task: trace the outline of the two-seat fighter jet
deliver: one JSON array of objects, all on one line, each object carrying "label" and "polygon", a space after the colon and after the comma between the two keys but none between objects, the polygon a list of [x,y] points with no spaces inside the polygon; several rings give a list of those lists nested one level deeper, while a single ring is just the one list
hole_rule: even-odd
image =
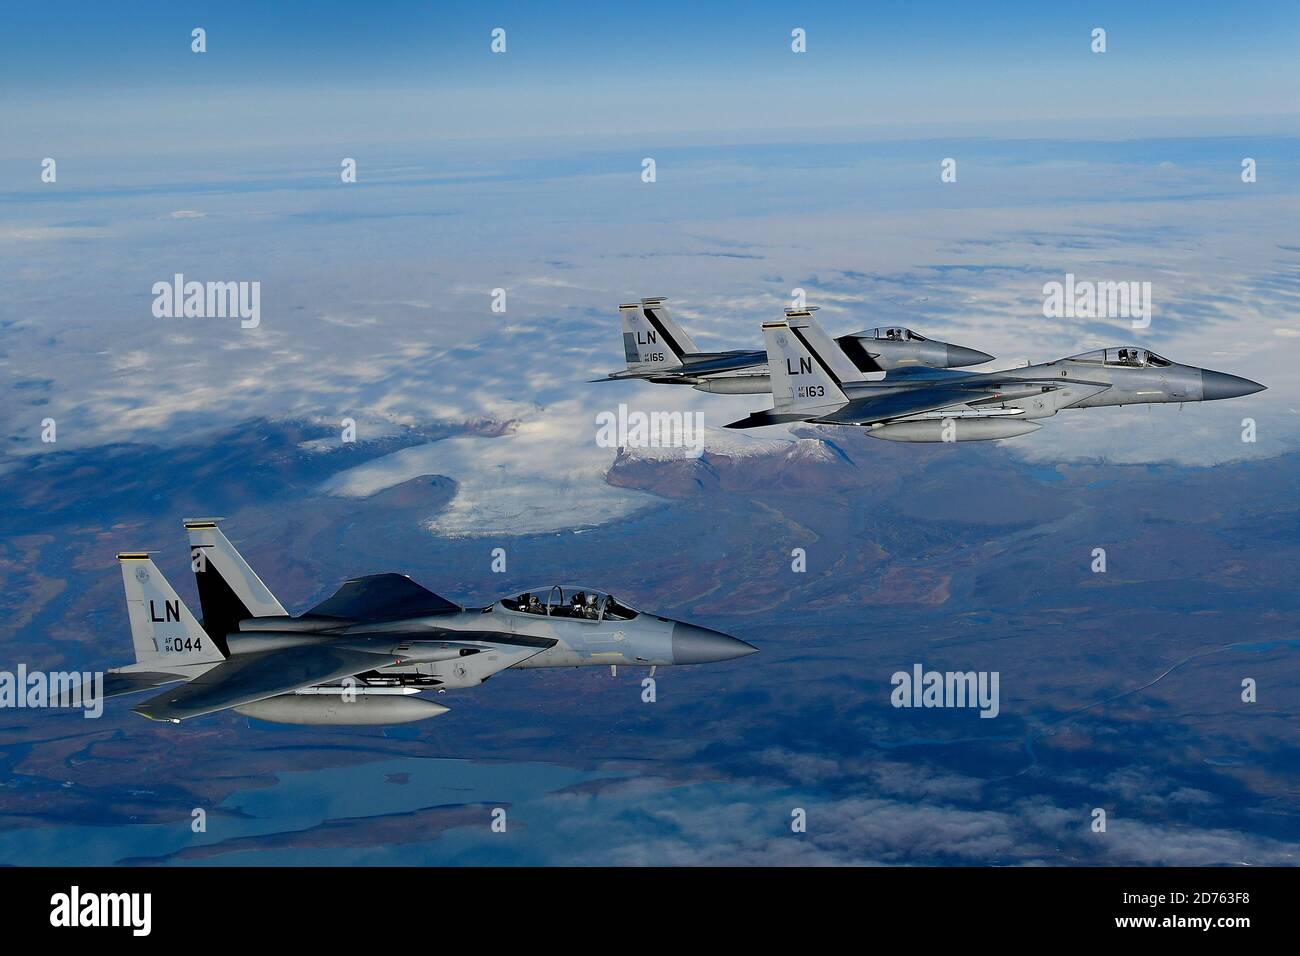
[{"label": "two-seat fighter jet", "polygon": [[868,427],[871,437],[904,442],[940,442],[1006,439],[1038,430],[1038,421],[1063,409],[1136,404],[1197,402],[1246,396],[1266,388],[1255,381],[1216,371],[1178,364],[1145,349],[1130,346],[1097,350],[1047,363],[988,373],[919,369],[894,371],[883,381],[869,383],[833,344],[807,310],[787,310],[785,321],[762,325],[772,377],[773,409],[756,412],[727,427],[748,428],[795,421]]},{"label": "two-seat fighter jet", "polygon": [[483,607],[464,608],[393,572],[348,580],[328,599],[296,617],[289,615],[211,519],[186,520],[204,621],[198,622],[146,553],[119,553],[136,661],[105,674],[104,696],[115,696],[184,681],[133,708],[150,719],[177,722],[227,709],[267,721],[301,724],[396,724],[437,716],[449,708],[415,695],[422,691],[474,687],[503,669],[627,664],[651,667],[724,661],[755,652],[753,645],[717,631],[637,611],[603,591],[559,586],[536,588]]},{"label": "two-seat fighter jet", "polygon": [[[669,314],[661,296],[619,306],[627,368],[594,381],[637,379],[656,383],[688,385],[700,391],[724,394],[766,394],[771,387],[766,354],[762,349],[703,353]],[[839,337],[834,343],[860,373],[883,372],[911,367],[952,368],[981,364],[994,358],[981,351],[925,338],[908,328],[894,327],[873,329]]]}]

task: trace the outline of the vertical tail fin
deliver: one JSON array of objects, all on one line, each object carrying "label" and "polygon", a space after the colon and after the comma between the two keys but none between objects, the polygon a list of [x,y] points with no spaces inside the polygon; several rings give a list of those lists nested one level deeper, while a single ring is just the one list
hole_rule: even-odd
[{"label": "vertical tail fin", "polygon": [[287,612],[216,524],[217,519],[196,518],[184,520],[191,551],[191,562],[198,588],[204,628],[212,638],[223,645],[227,634],[237,630],[239,621],[252,617],[287,616]]},{"label": "vertical tail fin", "polygon": [[823,361],[823,365],[841,387],[846,383],[865,381],[864,375],[841,346],[829,336],[812,315],[817,307],[811,307],[804,309],[786,309],[786,323],[803,341],[809,352]]},{"label": "vertical tail fin", "polygon": [[640,372],[665,371],[680,368],[684,363],[684,357],[698,352],[695,342],[672,320],[663,304],[664,298],[643,298],[640,304],[623,304],[619,308],[628,370]]},{"label": "vertical tail fin", "polygon": [[[842,381],[827,360],[810,342],[806,326],[793,327],[785,322],[763,324],[775,411],[781,413],[839,406],[847,403],[848,399],[841,387]],[[791,318],[803,318],[796,314]]]},{"label": "vertical tail fin", "polygon": [[664,297],[650,297],[641,299],[642,313],[646,320],[657,329],[668,348],[680,359],[699,351],[697,346],[686,332],[671,317],[666,306]]},{"label": "vertical tail fin", "polygon": [[136,661],[164,668],[168,665],[188,665],[221,661],[226,655],[223,647],[210,638],[146,552],[127,552],[117,555],[121,567]]},{"label": "vertical tail fin", "polygon": [[624,344],[627,369],[632,372],[644,373],[679,368],[682,364],[675,354],[664,345],[657,330],[644,319],[640,306],[634,303],[620,305],[619,310]]}]

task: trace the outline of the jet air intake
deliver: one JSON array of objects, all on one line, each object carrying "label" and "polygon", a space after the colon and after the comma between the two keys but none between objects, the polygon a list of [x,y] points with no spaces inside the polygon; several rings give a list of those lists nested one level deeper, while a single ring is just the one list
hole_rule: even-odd
[{"label": "jet air intake", "polygon": [[994,440],[1012,438],[1038,430],[1042,426],[1031,421],[985,418],[954,418],[945,420],[903,421],[874,426],[866,431],[872,437],[892,441],[914,443],[952,442]]}]

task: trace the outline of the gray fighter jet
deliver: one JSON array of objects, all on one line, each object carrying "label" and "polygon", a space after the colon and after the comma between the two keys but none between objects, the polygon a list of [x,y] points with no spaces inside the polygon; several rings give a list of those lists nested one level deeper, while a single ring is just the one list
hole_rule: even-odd
[{"label": "gray fighter jet", "polygon": [[1152,403],[1180,403],[1226,399],[1252,394],[1266,387],[1251,380],[1216,371],[1178,364],[1145,349],[1131,346],[1097,350],[1051,362],[990,373],[921,369],[891,372],[883,381],[869,383],[832,343],[807,310],[788,310],[785,321],[764,324],[763,329],[773,381],[773,408],[755,413],[727,427],[748,428],[795,421],[868,427],[870,436],[900,442],[942,442],[1006,439],[1038,430],[1039,422],[1063,409]]},{"label": "gray fighter jet", "polygon": [[[671,318],[661,296],[619,306],[627,368],[594,381],[637,379],[658,383],[688,385],[700,391],[724,394],[765,394],[771,390],[766,353],[761,350],[742,350],[722,352],[701,352],[683,329]],[[993,356],[977,350],[928,339],[907,328],[889,326],[837,337],[836,345],[860,372],[869,373],[916,367],[954,368],[980,364],[993,360]]]},{"label": "gray fighter jet", "polygon": [[403,723],[440,715],[449,709],[415,694],[471,687],[508,668],[638,665],[651,667],[725,661],[755,652],[754,646],[724,633],[639,611],[599,590],[557,586],[531,589],[483,607],[463,607],[429,591],[401,574],[376,574],[347,581],[331,597],[297,617],[289,615],[211,519],[186,520],[203,618],[198,622],[146,553],[119,553],[136,661],[105,674],[105,697],[186,681],[133,708],[147,718],[176,722],[227,709],[264,720],[283,723],[347,725]]}]

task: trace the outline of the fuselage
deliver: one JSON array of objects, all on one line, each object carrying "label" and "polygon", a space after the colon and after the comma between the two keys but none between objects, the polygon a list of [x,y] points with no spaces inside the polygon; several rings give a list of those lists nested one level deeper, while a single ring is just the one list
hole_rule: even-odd
[{"label": "fuselage", "polygon": [[[1060,386],[1076,383],[1106,386],[1101,390],[1081,396],[1066,407],[1122,406],[1131,404],[1197,402],[1204,400],[1206,393],[1203,382],[1207,373],[1212,376],[1224,374],[1170,362],[1164,365],[1129,366],[1071,358],[1005,372],[1007,378],[1017,379],[1050,380]],[[1033,407],[1032,400],[1026,407]]]},{"label": "fuselage", "polygon": [[[227,637],[232,654],[250,653],[319,640],[331,640],[350,646],[372,646],[388,656],[375,671],[379,678],[446,688],[474,686],[501,669],[612,665],[665,666],[723,661],[754,652],[754,646],[718,631],[634,610],[593,589],[556,587],[535,589],[484,607],[388,621],[350,622],[308,617],[251,618],[240,622],[240,631]],[[429,632],[428,642],[413,636],[422,631]]]},{"label": "fuselage", "polygon": [[951,369],[983,364],[992,360],[993,356],[978,350],[927,338],[909,329],[895,327],[874,329],[835,338],[835,342],[861,373],[885,372],[909,368]]},{"label": "fuselage", "polygon": [[774,408],[734,424],[739,427],[802,421],[866,427],[872,437],[901,442],[935,442],[999,440],[1031,433],[1042,426],[1034,420],[1047,418],[1066,408],[1211,401],[1248,395],[1265,387],[1241,376],[1175,363],[1139,347],[1117,347],[1028,366],[990,373],[923,370],[874,382],[816,382],[816,364],[808,358],[785,357],[788,395],[784,404],[774,396]]},{"label": "fuselage", "polygon": [[1156,403],[1178,403],[1217,400],[1251,394],[1265,387],[1251,380],[1213,370],[1175,363],[1138,348],[1113,348],[1048,362],[991,373],[976,372],[958,373],[921,381],[848,383],[843,388],[849,399],[903,392],[937,382],[950,386],[970,383],[979,386],[993,378],[1006,383],[1025,382],[1022,387],[1009,384],[971,402],[972,407],[1002,406],[1022,411],[1025,417],[1044,417],[1062,409]]}]

